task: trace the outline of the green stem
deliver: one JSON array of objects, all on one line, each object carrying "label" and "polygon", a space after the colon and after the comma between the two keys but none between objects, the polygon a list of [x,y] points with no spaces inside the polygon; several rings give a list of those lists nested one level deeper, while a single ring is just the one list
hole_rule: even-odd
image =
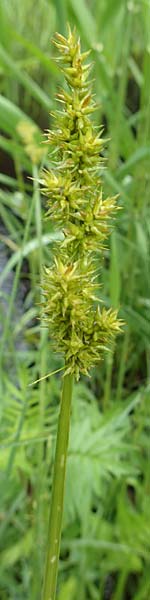
[{"label": "green stem", "polygon": [[56,447],[53,478],[52,493],[50,514],[48,535],[47,552],[45,570],[44,582],[42,600],[55,600],[58,568],[60,546],[63,508],[65,477],[69,436],[70,416],[73,381],[73,375],[65,375],[64,379],[61,404],[58,427]]},{"label": "green stem", "polygon": [[[32,583],[33,585],[31,596],[34,599],[38,597],[42,573],[42,562],[41,557],[43,553],[44,513],[44,492],[46,481],[46,466],[43,460],[44,450],[44,441],[38,445],[37,453],[38,475],[36,482],[35,496],[37,509],[35,523],[35,535],[38,542],[35,546],[35,553],[34,557],[35,563],[35,567],[37,570],[37,577],[33,579]],[[36,235],[38,242],[38,247],[35,261],[33,257],[33,267],[32,271],[33,275],[33,285],[37,279],[37,275],[42,287],[42,269],[43,259],[42,236],[42,212],[40,191],[38,181],[39,173],[37,165],[33,164],[32,170],[33,174],[33,185],[34,199],[35,203],[34,208]],[[40,320],[41,324],[40,331],[39,358],[39,376],[41,377],[45,375],[46,371],[46,360],[47,346],[46,341],[47,335],[47,331],[43,326],[42,314],[40,310]],[[39,386],[39,435],[42,439],[44,435],[44,423],[45,401],[45,380],[41,380]],[[42,290],[37,290],[37,298],[38,302],[42,302]]]}]

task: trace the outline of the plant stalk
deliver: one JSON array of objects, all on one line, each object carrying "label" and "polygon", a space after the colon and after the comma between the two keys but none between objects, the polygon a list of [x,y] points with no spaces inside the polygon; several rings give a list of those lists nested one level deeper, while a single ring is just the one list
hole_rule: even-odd
[{"label": "plant stalk", "polygon": [[58,426],[53,477],[52,492],[51,504],[48,533],[47,551],[42,600],[55,600],[59,558],[62,522],[63,510],[64,492],[67,456],[69,436],[70,418],[71,405],[73,382],[73,375],[66,375],[64,378],[60,411]]}]

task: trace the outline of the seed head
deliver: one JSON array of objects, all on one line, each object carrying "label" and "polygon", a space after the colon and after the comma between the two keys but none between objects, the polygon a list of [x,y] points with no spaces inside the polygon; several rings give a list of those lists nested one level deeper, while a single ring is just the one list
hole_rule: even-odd
[{"label": "seed head", "polygon": [[106,240],[112,228],[112,219],[117,209],[117,196],[103,199],[101,177],[101,172],[104,167],[102,129],[97,133],[90,116],[96,108],[88,77],[92,65],[86,62],[90,52],[81,52],[80,40],[77,36],[75,30],[68,29],[68,38],[57,33],[53,41],[59,53],[57,60],[60,64],[61,70],[67,83],[68,89],[61,90],[57,97],[62,106],[61,111],[56,111],[53,130],[48,132],[47,140],[49,145],[55,148],[55,159],[48,170],[43,170],[41,180],[43,192],[47,198],[47,216],[63,230],[63,241],[57,244],[56,253],[53,264],[50,268],[45,268],[43,290],[44,297],[43,308],[43,314],[56,350],[64,354],[66,367],[65,373],[74,373],[78,380],[80,373],[88,374],[90,369],[102,358],[104,351],[109,349],[113,338],[120,331],[122,322],[117,319],[117,312],[112,310],[100,309],[100,301],[96,292],[98,287],[95,258],[95,253],[99,252],[103,254]]}]

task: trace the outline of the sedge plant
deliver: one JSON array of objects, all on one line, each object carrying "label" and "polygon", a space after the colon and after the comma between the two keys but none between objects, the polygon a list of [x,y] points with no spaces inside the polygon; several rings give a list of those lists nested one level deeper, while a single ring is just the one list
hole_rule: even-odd
[{"label": "sedge plant", "polygon": [[42,171],[41,181],[44,194],[47,198],[47,218],[51,219],[62,232],[62,239],[57,245],[52,265],[44,269],[43,282],[43,315],[56,351],[63,354],[65,364],[64,367],[62,396],[57,434],[47,548],[42,600],[55,600],[60,546],[66,465],[68,446],[72,392],[74,380],[79,380],[80,374],[88,375],[90,371],[102,358],[105,351],[109,349],[116,333],[120,331],[121,321],[117,319],[117,311],[101,307],[97,291],[97,263],[96,258],[99,252],[102,259],[106,241],[111,229],[111,220],[117,208],[115,196],[103,199],[101,177],[100,175],[104,161],[102,155],[104,144],[101,131],[92,122],[91,116],[96,107],[91,89],[92,83],[88,77],[92,67],[87,61],[90,51],[82,53],[80,43],[75,31],[68,28],[68,38],[56,33],[54,43],[59,53],[58,60],[67,85],[57,96],[62,108],[54,114],[54,129],[47,134],[47,141],[52,150],[50,168]]}]

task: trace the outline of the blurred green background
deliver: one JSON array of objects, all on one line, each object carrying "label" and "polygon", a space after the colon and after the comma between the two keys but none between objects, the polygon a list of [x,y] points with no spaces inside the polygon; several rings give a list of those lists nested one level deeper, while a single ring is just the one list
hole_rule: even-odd
[{"label": "blurred green background", "polygon": [[104,195],[120,193],[119,203],[121,207],[105,258],[100,268],[101,294],[106,306],[119,307],[119,316],[125,320],[124,334],[119,337],[111,355],[94,370],[90,379],[82,378],[74,390],[72,418],[57,600],[148,600],[150,596],[150,441],[150,276],[149,244],[150,234],[150,166],[150,0],[6,0],[0,3],[0,154],[1,164],[0,185],[0,297],[1,337],[0,360],[1,402],[0,407],[1,429],[0,568],[0,600],[40,600],[40,594],[46,538],[54,443],[57,424],[61,383],[60,375],[54,376],[33,387],[28,386],[32,381],[62,366],[60,358],[52,352],[46,329],[42,325],[39,308],[42,265],[51,262],[53,244],[59,234],[49,221],[44,220],[44,198],[40,196],[37,180],[42,166],[48,164],[47,146],[42,144],[44,131],[51,126],[50,112],[56,105],[55,96],[62,81],[58,68],[53,59],[54,49],[50,40],[56,30],[65,34],[67,21],[76,28],[81,38],[83,49],[92,48],[94,90],[99,107],[96,116],[97,122],[104,125],[105,149],[107,168],[103,174]]}]

